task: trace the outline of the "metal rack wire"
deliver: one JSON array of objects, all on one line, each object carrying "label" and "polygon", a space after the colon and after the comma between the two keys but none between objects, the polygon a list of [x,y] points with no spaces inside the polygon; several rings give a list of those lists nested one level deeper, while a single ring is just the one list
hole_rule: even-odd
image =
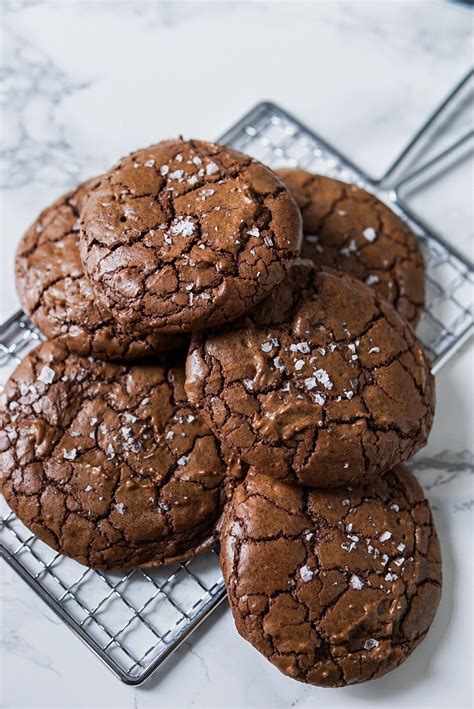
[{"label": "metal rack wire", "polygon": [[[92,570],[56,553],[30,533],[2,502],[1,513],[0,550],[3,557],[30,586],[107,665],[121,680],[129,684],[141,684],[166,661],[189,634],[206,618],[226,595],[215,550],[189,562],[151,571],[135,570],[122,574],[109,574]],[[404,197],[406,190],[414,181],[424,177],[472,142],[472,132],[465,135],[434,158],[412,172],[408,170],[421,146],[464,95],[472,79],[471,73],[454,90],[442,105],[428,120],[408,146],[380,180],[373,180],[323,140],[306,128],[289,114],[271,103],[260,103],[219,140],[255,156],[270,166],[298,166],[359,184],[389,203],[410,225],[421,241],[426,261],[428,290],[427,308],[417,332],[432,358],[434,370],[438,370],[468,338],[473,329],[472,302],[474,278],[472,265],[424,224],[409,208]],[[4,383],[26,352],[39,341],[40,335],[22,313],[18,313],[0,327],[0,385]]]}]

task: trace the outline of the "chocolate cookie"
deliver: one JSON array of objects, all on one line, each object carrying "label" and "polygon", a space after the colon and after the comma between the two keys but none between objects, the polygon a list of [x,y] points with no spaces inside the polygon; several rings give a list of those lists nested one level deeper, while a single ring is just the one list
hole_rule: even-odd
[{"label": "chocolate cookie", "polygon": [[425,303],[424,261],[417,240],[405,223],[377,198],[355,185],[350,185],[328,177],[312,174],[300,169],[283,169],[276,172],[286,184],[295,198],[302,212],[304,237],[302,253],[303,257],[312,259],[315,263],[339,269],[367,283],[380,295],[387,300],[415,327],[419,320]]},{"label": "chocolate cookie", "polygon": [[264,302],[233,326],[193,337],[188,355],[186,389],[190,402],[204,412],[216,435],[246,461],[272,476],[307,485],[329,487],[345,484],[364,483],[410,457],[426,443],[434,412],[434,382],[427,359],[410,326],[386,301],[378,297],[367,285],[339,272],[322,269],[307,261],[300,260],[291,269],[287,277]]},{"label": "chocolate cookie", "polygon": [[80,212],[90,189],[97,181],[91,180],[61,198],[51,206],[44,210],[23,237],[18,247],[16,257],[16,282],[18,295],[23,309],[40,331],[48,338],[58,338],[72,351],[82,355],[93,355],[107,359],[125,359],[143,356],[184,345],[184,336],[166,336],[156,332],[148,332],[139,337],[135,332],[131,337],[127,330],[122,331],[113,318],[100,311],[95,302],[92,290],[84,274],[78,248]]},{"label": "chocolate cookie", "polygon": [[237,317],[263,298],[283,278],[290,260],[299,253],[302,238],[300,213],[295,202],[283,184],[270,170],[249,157],[224,146],[198,141],[170,140],[134,153],[124,159],[104,177],[101,183],[90,195],[81,220],[81,255],[84,266],[99,303],[114,315],[125,330],[139,333],[152,329],[162,332],[186,332],[224,323]]},{"label": "chocolate cookie", "polygon": [[381,676],[401,664],[424,638],[434,618],[441,594],[441,560],[439,544],[429,506],[417,481],[405,466],[400,465],[370,486],[319,490],[287,485],[260,474],[250,474],[237,489],[224,516],[221,537],[221,562],[231,608],[239,633],[285,674],[304,682],[326,687],[335,687],[362,682]]},{"label": "chocolate cookie", "polygon": [[111,364],[72,354],[61,344],[49,340],[30,353],[16,369],[5,388],[5,405],[0,411],[0,467],[4,495],[9,505],[30,530],[52,547],[86,565],[112,570],[138,566],[155,566],[188,558],[210,547],[215,541],[217,524],[230,489],[241,473],[241,467],[229,454],[225,454],[201,417],[195,414],[186,402],[183,386],[184,368],[181,362],[132,365]]}]

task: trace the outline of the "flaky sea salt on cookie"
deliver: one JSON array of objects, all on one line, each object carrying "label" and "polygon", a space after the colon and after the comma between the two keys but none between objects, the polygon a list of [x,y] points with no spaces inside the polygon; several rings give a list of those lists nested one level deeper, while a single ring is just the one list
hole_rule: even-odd
[{"label": "flaky sea salt on cookie", "polygon": [[3,493],[8,504],[29,529],[50,546],[86,565],[110,570],[134,567],[152,567],[189,558],[208,548],[216,541],[219,519],[230,492],[243,470],[238,461],[220,445],[202,418],[192,410],[186,400],[183,387],[184,367],[178,356],[148,364],[118,365],[73,355],[61,343],[48,341],[29,353],[12,375],[5,388],[3,405],[0,409],[0,469]]},{"label": "flaky sea salt on cookie", "polygon": [[291,268],[286,279],[246,317],[224,329],[195,336],[191,342],[187,363],[186,391],[191,403],[202,411],[217,436],[245,460],[270,476],[307,485],[329,487],[344,484],[356,484],[375,479],[396,464],[409,458],[425,445],[432,423],[434,411],[434,382],[429,363],[410,326],[386,301],[380,298],[366,285],[340,272],[318,268],[309,261],[301,260]]},{"label": "flaky sea salt on cookie", "polygon": [[84,267],[99,304],[114,316],[124,329],[132,333],[154,331],[168,333],[187,332],[225,323],[236,318],[262,299],[284,276],[290,261],[299,253],[302,236],[300,211],[286,187],[270,170],[251,158],[227,147],[201,141],[170,140],[131,154],[114,167],[91,193],[81,219],[81,254]]},{"label": "flaky sea salt on cookie", "polygon": [[289,188],[302,212],[304,233],[302,256],[311,259],[317,264],[339,269],[371,286],[377,294],[386,299],[414,326],[419,322],[425,301],[425,272],[422,252],[415,236],[408,227],[389,207],[374,196],[357,186],[345,183],[326,176],[313,174],[301,169],[281,169],[276,172]]},{"label": "flaky sea salt on cookie", "polygon": [[252,471],[237,489],[224,516],[221,535],[221,563],[230,605],[239,633],[285,674],[303,682],[325,687],[337,687],[377,678],[400,665],[424,638],[432,623],[441,595],[441,554],[429,504],[415,478],[405,466],[399,465],[370,486],[319,490],[288,485]]},{"label": "flaky sea salt on cookie", "polygon": [[36,326],[46,337],[59,339],[70,351],[83,355],[92,355],[105,359],[128,359],[146,356],[162,351],[176,348],[185,344],[185,336],[165,335],[152,331],[140,335],[122,329],[113,317],[101,310],[95,301],[93,292],[85,276],[79,253],[79,221],[81,212],[91,188],[99,182],[95,179],[87,182],[63,196],[42,212],[21,239],[16,254],[16,288],[22,308]]}]

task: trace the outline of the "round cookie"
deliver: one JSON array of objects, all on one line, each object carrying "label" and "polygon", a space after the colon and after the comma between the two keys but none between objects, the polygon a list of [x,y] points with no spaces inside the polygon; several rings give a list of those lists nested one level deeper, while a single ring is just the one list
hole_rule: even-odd
[{"label": "round cookie", "polygon": [[340,272],[320,268],[308,261],[299,260],[291,269],[287,277],[264,302],[237,323],[221,330],[197,335],[192,339],[187,361],[186,391],[191,404],[203,411],[216,435],[247,462],[272,476],[305,485],[326,487],[367,482],[414,454],[426,443],[434,412],[434,381],[428,361],[410,326],[386,301],[378,297],[368,286]]},{"label": "round cookie", "polygon": [[440,549],[429,505],[418,482],[405,466],[399,465],[370,486],[327,490],[303,488],[286,484],[251,472],[237,489],[224,515],[221,533],[221,563],[231,608],[238,632],[282,672],[300,681],[324,687],[337,687],[374,679],[399,666],[425,637],[434,618],[441,594],[441,560]]},{"label": "round cookie", "polygon": [[216,540],[216,530],[226,498],[243,471],[237,460],[225,453],[200,416],[195,415],[185,399],[183,364],[176,359],[153,364],[127,365],[112,364],[72,354],[59,342],[47,341],[29,353],[12,375],[4,391],[5,402],[0,411],[0,466],[3,493],[10,507],[32,532],[52,547],[86,565],[110,570],[134,567],[151,567],[189,558],[209,548]]},{"label": "round cookie", "polygon": [[200,141],[169,140],[136,152],[125,158],[105,176],[99,186],[91,192],[81,218],[81,255],[85,270],[99,303],[111,313],[127,331],[140,332],[156,329],[161,332],[189,332],[224,323],[239,316],[264,297],[283,278],[290,260],[299,253],[302,237],[300,213],[295,202],[281,181],[267,168],[249,157],[227,147]]},{"label": "round cookie", "polygon": [[421,316],[425,300],[424,261],[417,239],[404,222],[386,205],[374,196],[357,186],[344,183],[329,177],[313,174],[300,169],[281,169],[276,172],[289,188],[302,212],[304,233],[302,256],[311,259],[318,264],[339,269],[367,283],[380,295],[387,300],[415,327]]},{"label": "round cookie", "polygon": [[16,255],[16,286],[22,308],[32,321],[47,338],[58,338],[72,351],[82,355],[93,355],[106,359],[127,359],[143,356],[184,345],[184,336],[167,336],[154,332],[130,336],[126,330],[122,331],[113,318],[100,311],[95,302],[92,290],[84,274],[78,248],[79,232],[79,216],[90,189],[97,183],[97,179],[86,182],[62,197],[42,212],[20,241]]}]

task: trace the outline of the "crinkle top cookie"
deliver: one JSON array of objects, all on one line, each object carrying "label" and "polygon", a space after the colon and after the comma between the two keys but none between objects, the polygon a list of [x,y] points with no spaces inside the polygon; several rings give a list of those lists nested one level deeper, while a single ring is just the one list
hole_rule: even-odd
[{"label": "crinkle top cookie", "polygon": [[92,191],[82,215],[81,226],[81,254],[84,267],[100,305],[109,311],[127,331],[189,332],[224,323],[236,318],[262,299],[284,276],[291,259],[299,253],[302,238],[300,213],[295,202],[282,182],[267,168],[249,157],[227,147],[201,141],[169,140],[136,152],[125,158],[103,178],[99,186]]},{"label": "crinkle top cookie", "polygon": [[433,620],[440,599],[442,574],[440,548],[429,504],[418,482],[405,466],[400,465],[369,486],[320,490],[288,485],[252,471],[237,489],[224,515],[221,537],[221,561],[230,604],[239,633],[284,673],[298,680],[324,687],[336,687],[365,681],[381,676],[401,664],[424,638]]},{"label": "crinkle top cookie", "polygon": [[288,187],[295,198],[302,212],[304,233],[302,256],[311,259],[317,264],[341,270],[365,282],[390,303],[414,326],[418,323],[424,306],[425,298],[425,274],[423,257],[417,239],[404,222],[386,205],[374,196],[357,186],[344,183],[326,176],[316,175],[300,169],[281,169],[276,172]]},{"label": "crinkle top cookie", "polygon": [[97,179],[88,181],[62,197],[42,212],[20,241],[16,255],[16,286],[22,308],[42,333],[50,339],[57,338],[72,351],[82,355],[92,355],[106,359],[128,359],[144,356],[183,345],[185,340],[184,336],[168,336],[152,331],[139,335],[123,330],[111,316],[101,311],[95,301],[93,292],[85,276],[79,253],[79,219],[82,208],[91,188],[98,183]]},{"label": "crinkle top cookie", "polygon": [[218,523],[229,492],[244,470],[231,454],[225,452],[202,418],[191,409],[183,393],[184,369],[177,355],[152,364],[118,365],[73,355],[60,342],[48,341],[29,353],[15,371],[5,387],[3,405],[0,409],[0,467],[3,494],[13,511],[37,536],[52,547],[86,565],[112,570],[140,566],[155,566],[189,558],[215,543]]},{"label": "crinkle top cookie", "polygon": [[223,329],[193,336],[187,360],[186,392],[191,403],[204,413],[216,435],[246,461],[269,475],[307,485],[328,487],[366,482],[415,454],[426,442],[434,416],[434,381],[428,361],[410,326],[386,301],[378,297],[368,286],[340,272],[318,268],[309,261],[302,260],[292,266],[286,279],[247,316]]}]

